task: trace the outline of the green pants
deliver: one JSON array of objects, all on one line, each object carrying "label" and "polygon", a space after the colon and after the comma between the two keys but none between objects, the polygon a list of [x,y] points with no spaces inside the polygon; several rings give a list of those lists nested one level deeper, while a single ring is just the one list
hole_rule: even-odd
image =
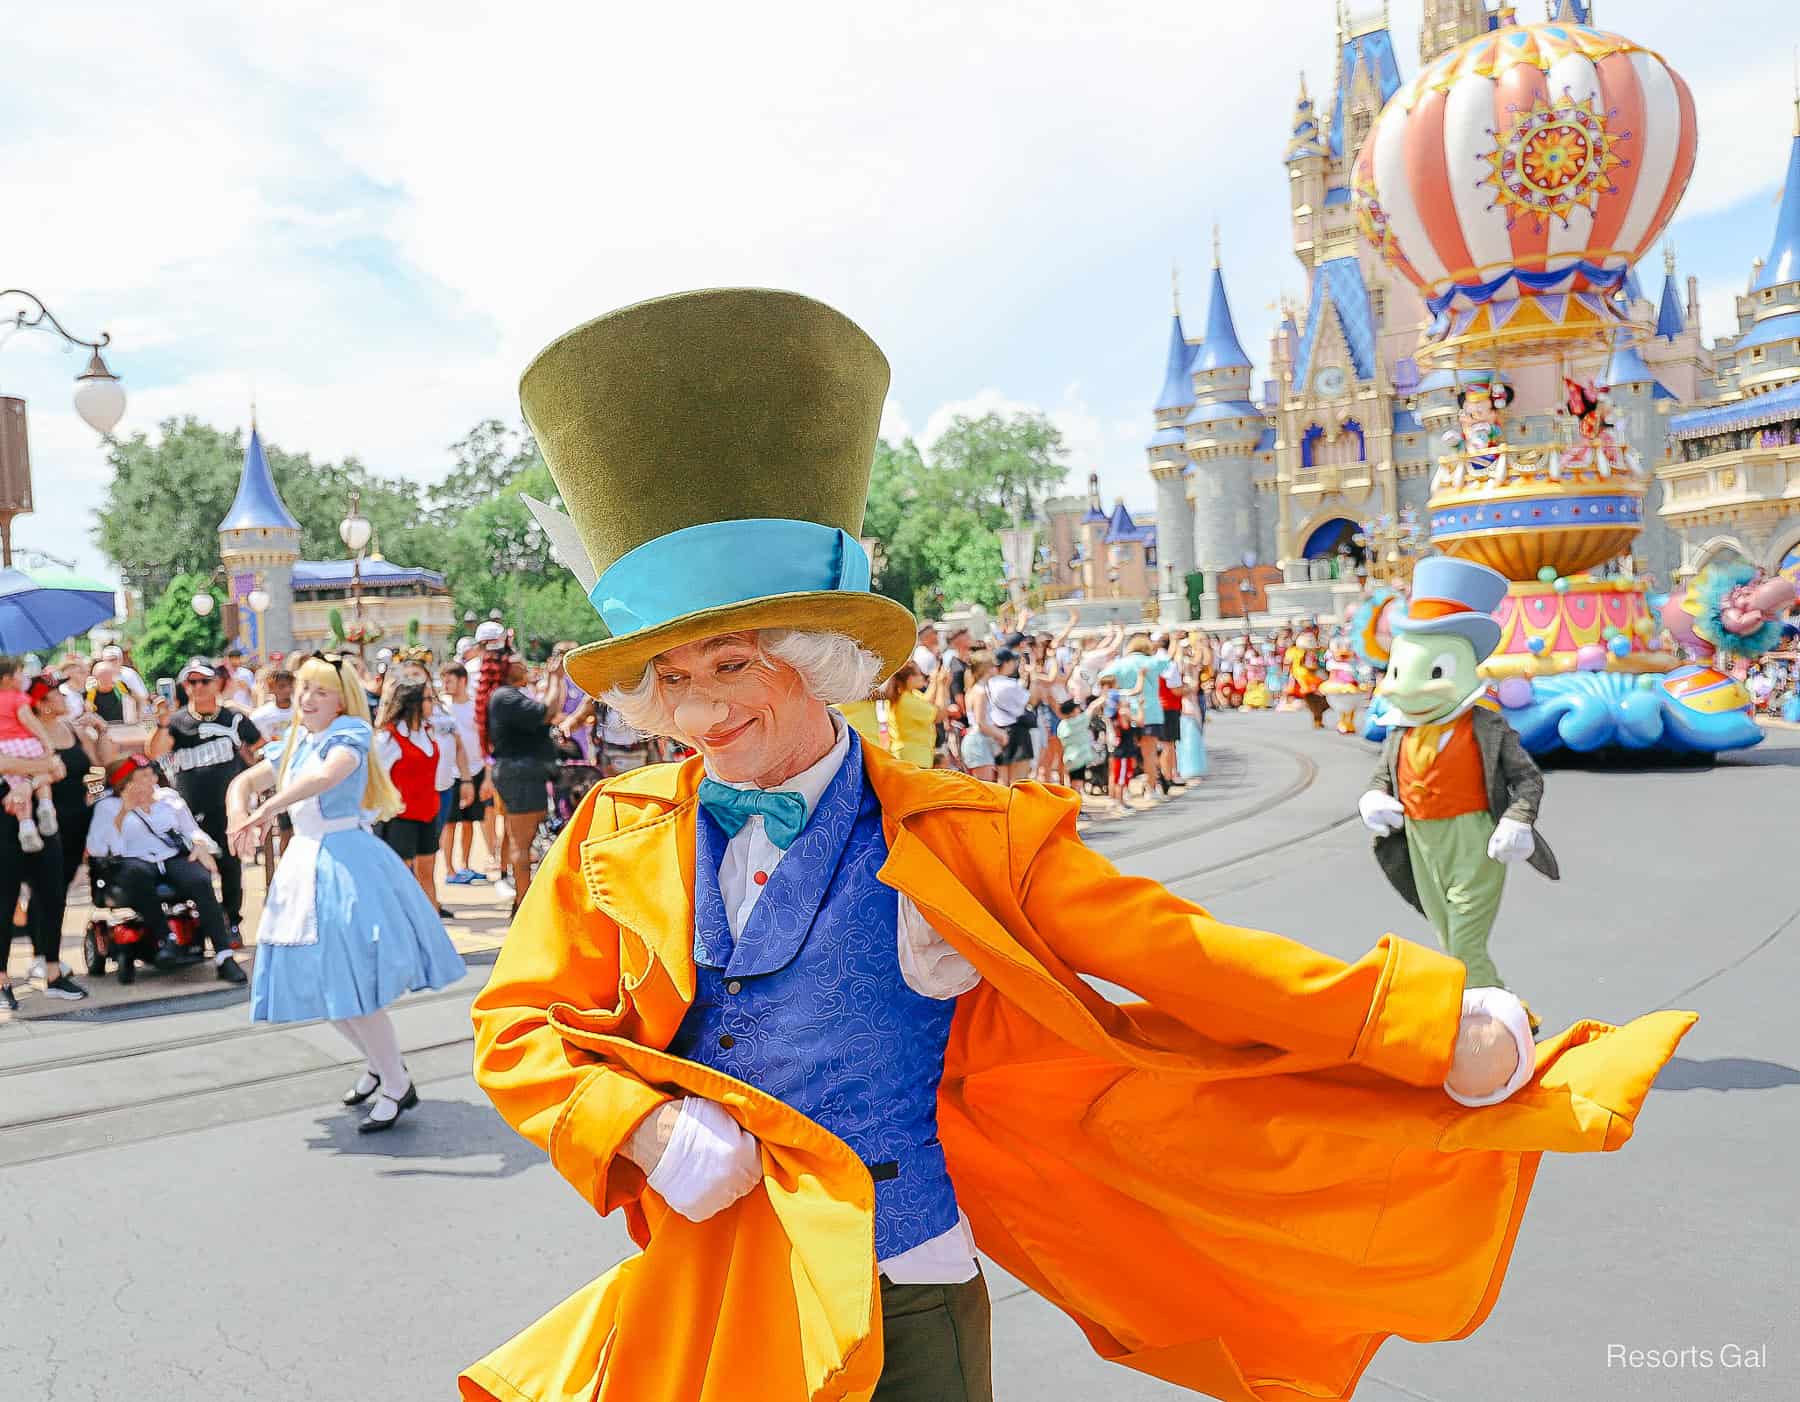
[{"label": "green pants", "polygon": [[992,1402],[990,1303],[984,1277],[978,1274],[972,1281],[956,1285],[895,1285],[882,1278],[880,1287],[884,1340],[884,1367],[871,1402]]},{"label": "green pants", "polygon": [[1506,867],[1488,856],[1488,845],[1496,826],[1488,812],[1480,811],[1440,820],[1406,821],[1405,828],[1412,874],[1425,913],[1446,951],[1466,965],[1466,987],[1505,987],[1488,953],[1488,940],[1498,912],[1506,877]]}]

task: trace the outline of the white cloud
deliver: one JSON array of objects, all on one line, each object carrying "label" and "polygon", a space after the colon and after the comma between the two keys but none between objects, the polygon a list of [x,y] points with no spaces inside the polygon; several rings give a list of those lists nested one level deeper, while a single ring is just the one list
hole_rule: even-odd
[{"label": "white cloud", "polygon": [[[1037,0],[958,7],[913,3],[637,6],[467,0],[299,0],[283,7],[181,0],[162,5],[25,6],[8,19],[13,81],[0,96],[0,165],[11,210],[1,284],[37,289],[81,335],[109,325],[130,396],[127,433],[179,412],[241,424],[254,383],[266,432],[285,447],[429,478],[447,465],[443,448],[482,416],[516,417],[517,372],[549,338],[606,308],[680,287],[740,283],[797,286],[845,308],[890,352],[895,377],[882,431],[930,433],[958,405],[1039,405],[1066,433],[1074,491],[1091,469],[1136,509],[1154,501],[1141,450],[1161,372],[1168,256],[1178,254],[1198,288],[1214,218],[1221,220],[1241,340],[1260,355],[1276,290],[1297,290],[1281,161],[1299,66],[1317,97],[1329,94],[1334,59],[1330,7]],[[1745,0],[1728,29],[1698,27],[1688,3],[1645,0],[1608,21],[1663,51],[1695,88],[1702,130],[1700,166],[1684,213],[1720,206],[1779,177],[1788,110],[1785,46],[1741,37],[1782,32],[1787,0]],[[105,468],[97,445],[67,408],[72,365],[18,339],[0,351],[0,385],[31,397],[41,508],[19,526],[99,568],[86,534]],[[1413,71],[1419,0],[1395,0],[1392,21],[1404,73]]]}]

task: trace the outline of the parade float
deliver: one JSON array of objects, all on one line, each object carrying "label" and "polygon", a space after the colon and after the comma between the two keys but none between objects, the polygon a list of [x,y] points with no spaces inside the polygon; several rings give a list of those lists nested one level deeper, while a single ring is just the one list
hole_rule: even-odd
[{"label": "parade float", "polygon": [[[1386,263],[1421,289],[1433,319],[1417,351],[1420,368],[1452,372],[1460,415],[1432,478],[1426,525],[1433,548],[1503,572],[1512,584],[1498,612],[1502,643],[1484,667],[1496,703],[1534,754],[1565,747],[1710,752],[1752,745],[1760,739],[1745,690],[1722,666],[1722,643],[1677,653],[1649,584],[1623,564],[1643,523],[1651,470],[1614,431],[1603,386],[1579,379],[1570,366],[1633,342],[1645,332],[1629,320],[1625,279],[1668,222],[1693,170],[1697,132],[1688,85],[1658,55],[1625,38],[1576,23],[1503,26],[1443,55],[1389,100],[1362,147],[1352,180],[1359,227]],[[1721,632],[1715,599],[1763,580],[1703,581],[1683,599],[1704,635]],[[1387,608],[1372,598],[1352,628],[1376,652]],[[1516,408],[1549,419],[1551,441],[1512,440]],[[1533,387],[1535,402],[1515,407],[1516,385]],[[1377,704],[1363,733],[1381,730]]]}]

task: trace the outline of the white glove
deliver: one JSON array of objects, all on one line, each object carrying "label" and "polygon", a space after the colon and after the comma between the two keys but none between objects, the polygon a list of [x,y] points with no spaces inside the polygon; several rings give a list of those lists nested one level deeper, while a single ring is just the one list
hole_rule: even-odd
[{"label": "white glove", "polygon": [[673,1210],[696,1222],[704,1221],[740,1199],[762,1180],[758,1140],[741,1128],[723,1107],[707,1098],[685,1097],[668,1143],[647,1182]]},{"label": "white glove", "polygon": [[1359,804],[1359,811],[1366,828],[1378,835],[1387,835],[1397,832],[1403,827],[1405,819],[1404,808],[1401,802],[1393,796],[1378,790],[1370,790],[1363,795]]},{"label": "white glove", "polygon": [[1484,1097],[1465,1097],[1445,1086],[1446,1094],[1458,1103],[1470,1107],[1484,1107],[1503,1101],[1529,1082],[1535,1071],[1535,1043],[1530,1030],[1529,1017],[1522,1002],[1508,990],[1494,987],[1464,989],[1462,1015],[1465,1020],[1474,1015],[1485,1015],[1501,1022],[1513,1036],[1518,1053],[1518,1065],[1509,1081],[1496,1091]]},{"label": "white glove", "polygon": [[1503,817],[1497,824],[1488,846],[1488,854],[1491,859],[1504,863],[1512,863],[1529,859],[1535,850],[1536,840],[1530,826],[1517,820]]}]

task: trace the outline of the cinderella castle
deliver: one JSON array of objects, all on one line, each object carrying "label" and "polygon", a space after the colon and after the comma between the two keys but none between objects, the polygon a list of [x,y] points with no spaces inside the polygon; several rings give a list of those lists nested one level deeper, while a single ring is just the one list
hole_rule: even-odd
[{"label": "cinderella castle", "polygon": [[[1456,420],[1454,374],[1421,372],[1414,355],[1428,317],[1416,289],[1385,267],[1360,234],[1351,211],[1350,169],[1377,115],[1403,80],[1386,12],[1360,16],[1339,5],[1336,73],[1328,98],[1316,103],[1302,78],[1285,155],[1293,252],[1307,275],[1304,305],[1284,306],[1268,345],[1268,377],[1259,382],[1237,327],[1216,234],[1202,335],[1192,339],[1176,305],[1147,454],[1156,493],[1154,525],[1132,562],[1164,620],[1190,618],[1196,593],[1201,620],[1335,613],[1357,594],[1364,522],[1423,517],[1441,436]],[[1678,279],[1674,254],[1665,250],[1660,286],[1640,266],[1626,284],[1633,321],[1654,331],[1569,372],[1608,387],[1616,430],[1658,472],[1646,528],[1636,542],[1633,566],[1666,582],[1729,549],[1766,568],[1800,568],[1800,229],[1800,129],[1799,124],[1771,252],[1755,264],[1738,307],[1738,334],[1705,344],[1695,278]],[[1425,0],[1417,56],[1421,64],[1513,17],[1510,5],[1492,10],[1481,0]],[[1511,423],[1514,442],[1549,441],[1557,430],[1549,415],[1520,415]],[[1548,0],[1549,18],[1587,24],[1592,6],[1572,0]]]}]

